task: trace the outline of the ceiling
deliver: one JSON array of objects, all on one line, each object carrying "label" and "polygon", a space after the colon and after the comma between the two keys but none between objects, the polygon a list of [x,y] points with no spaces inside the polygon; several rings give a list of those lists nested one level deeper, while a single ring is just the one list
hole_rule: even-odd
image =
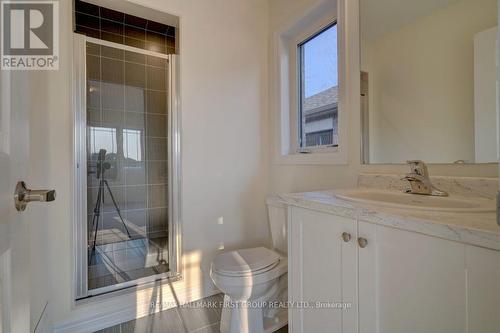
[{"label": "ceiling", "polygon": [[439,8],[445,7],[461,0],[360,0],[361,30],[362,36],[367,40],[375,40],[389,32],[396,30],[420,17],[424,16]]}]

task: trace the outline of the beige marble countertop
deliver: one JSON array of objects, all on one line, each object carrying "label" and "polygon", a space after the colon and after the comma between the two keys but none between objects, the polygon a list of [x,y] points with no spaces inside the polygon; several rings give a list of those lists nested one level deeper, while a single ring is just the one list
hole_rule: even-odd
[{"label": "beige marble countertop", "polygon": [[[500,250],[500,227],[496,222],[496,212],[487,212],[465,213],[431,211],[386,207],[342,199],[335,196],[337,190],[310,192],[274,195],[267,201],[311,209],[358,220],[415,232],[450,240],[497,250]],[[465,198],[469,200],[490,200],[493,208],[495,204],[494,195],[497,189],[498,179],[477,179],[476,183],[472,178],[461,179],[441,177],[432,180],[450,193],[450,197]],[[387,179],[388,175],[359,175],[358,186],[363,189],[374,189],[386,191],[400,191],[404,183],[398,183],[400,176],[396,175]],[[384,180],[376,176],[381,176]]]}]

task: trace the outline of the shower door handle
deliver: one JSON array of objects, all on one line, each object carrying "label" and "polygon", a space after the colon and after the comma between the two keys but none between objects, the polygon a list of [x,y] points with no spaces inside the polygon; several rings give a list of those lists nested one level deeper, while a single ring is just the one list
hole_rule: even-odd
[{"label": "shower door handle", "polygon": [[14,196],[15,206],[18,211],[24,211],[28,203],[36,201],[43,202],[47,202],[54,201],[56,197],[56,190],[34,190],[28,189],[23,181],[19,181],[16,186]]}]

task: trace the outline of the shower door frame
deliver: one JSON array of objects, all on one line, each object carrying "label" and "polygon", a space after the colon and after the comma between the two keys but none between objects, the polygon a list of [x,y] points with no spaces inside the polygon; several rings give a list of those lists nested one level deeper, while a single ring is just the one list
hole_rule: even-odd
[{"label": "shower door frame", "polygon": [[[170,282],[181,278],[182,238],[182,230],[181,159],[181,123],[179,89],[178,56],[174,54],[168,55],[86,36],[74,32],[73,37],[73,110],[73,165],[72,172],[73,198],[72,202],[73,266],[73,300],[78,301],[93,296],[101,295],[126,289],[131,287],[146,286],[159,280]],[[87,42],[162,58],[168,60],[168,88],[167,92],[168,124],[168,239],[169,272],[162,273],[91,290],[88,289],[88,280],[87,199],[86,120],[86,94],[87,90],[86,81],[86,46]]]}]

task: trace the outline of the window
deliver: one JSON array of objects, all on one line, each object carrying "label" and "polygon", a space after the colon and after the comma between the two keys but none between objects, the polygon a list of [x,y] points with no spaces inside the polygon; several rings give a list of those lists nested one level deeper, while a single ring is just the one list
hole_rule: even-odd
[{"label": "window", "polygon": [[124,129],[124,140],[123,144],[124,148],[124,158],[139,162],[142,161],[142,156],[141,141],[142,133],[140,130],[128,129]]},{"label": "window", "polygon": [[101,127],[97,127],[91,126],[89,136],[90,134],[90,145],[89,149],[93,159],[97,159],[100,149],[105,149],[108,153],[115,154],[117,153],[117,144],[116,139],[117,137],[116,132],[116,128]]},{"label": "window", "polygon": [[337,29],[337,24],[333,23],[298,45],[298,90],[299,94],[298,141],[299,150],[315,148],[338,147],[338,102],[339,98],[338,79]]}]

